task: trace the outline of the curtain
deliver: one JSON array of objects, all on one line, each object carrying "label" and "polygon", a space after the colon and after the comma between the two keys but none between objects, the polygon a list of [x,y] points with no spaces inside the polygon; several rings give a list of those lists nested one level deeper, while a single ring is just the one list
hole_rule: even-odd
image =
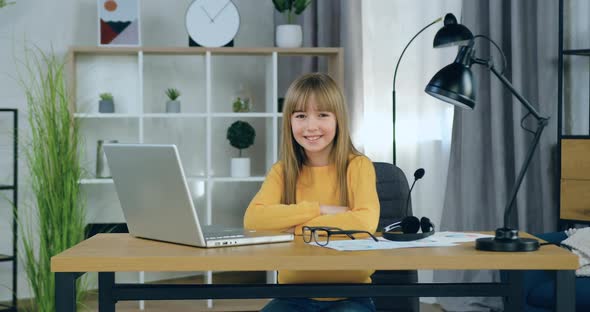
[{"label": "curtain", "polygon": [[[347,102],[349,110],[351,131],[354,133],[357,126],[362,117],[362,96],[363,92],[362,79],[362,50],[361,21],[361,2],[353,0],[324,0],[320,1],[312,1],[308,8],[297,18],[296,23],[303,26],[303,47],[342,47],[344,51],[344,88],[343,92]],[[327,59],[315,57],[285,57],[279,59],[279,73],[278,95],[282,98],[293,79],[303,74],[316,71],[327,72]],[[275,25],[286,24],[286,18],[275,10]]]},{"label": "curtain", "polygon": [[[550,122],[541,139],[519,192],[509,224],[525,232],[536,233],[555,229],[557,222],[557,173],[556,168],[557,116],[558,2],[553,0],[494,1],[479,0],[475,1],[463,1],[463,23],[476,34],[486,35],[495,40],[505,53],[508,63],[504,74],[514,86],[542,115],[551,116]],[[474,65],[472,69],[476,83],[476,108],[472,111],[455,108],[448,179],[440,230],[492,231],[503,224],[504,207],[517,174],[522,166],[533,136],[521,128],[520,124],[527,111],[515,97],[485,67]],[[438,298],[439,303],[448,311],[487,311],[501,308],[501,301],[496,298]],[[435,281],[440,282],[483,282],[498,279],[497,272],[460,271],[456,272],[435,272]],[[484,40],[476,39],[476,56],[487,59],[492,58],[498,69],[502,67],[500,55],[494,47]],[[523,123],[528,129],[535,129],[536,125],[534,118],[529,118]]]}]

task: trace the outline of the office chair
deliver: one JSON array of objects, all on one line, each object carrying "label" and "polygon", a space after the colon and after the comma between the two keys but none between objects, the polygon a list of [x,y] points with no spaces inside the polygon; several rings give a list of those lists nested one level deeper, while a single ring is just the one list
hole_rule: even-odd
[{"label": "office chair", "polygon": [[[377,185],[377,191],[381,209],[378,230],[379,232],[385,226],[401,219],[406,216],[406,202],[409,189],[409,185],[406,177],[402,170],[392,164],[380,162],[374,162]],[[377,311],[400,312],[419,312],[419,297],[373,297]],[[389,283],[404,284],[417,283],[418,279],[416,270],[393,271],[381,271],[377,270],[372,276],[372,284],[379,284]],[[409,212],[411,215],[411,203],[410,201]]]}]

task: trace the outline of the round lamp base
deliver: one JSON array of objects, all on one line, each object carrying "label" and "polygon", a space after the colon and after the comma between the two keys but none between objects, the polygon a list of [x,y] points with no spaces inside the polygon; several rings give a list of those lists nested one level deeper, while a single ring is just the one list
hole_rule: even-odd
[{"label": "round lamp base", "polygon": [[490,251],[513,252],[523,252],[534,251],[538,250],[539,246],[539,242],[537,240],[528,238],[520,238],[508,240],[503,239],[489,238],[480,238],[476,240],[476,249],[479,250]]}]

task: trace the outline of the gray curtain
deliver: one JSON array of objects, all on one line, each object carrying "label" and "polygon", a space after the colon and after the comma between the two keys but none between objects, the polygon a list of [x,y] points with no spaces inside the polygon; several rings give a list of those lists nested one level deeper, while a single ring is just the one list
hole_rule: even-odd
[{"label": "gray curtain", "polygon": [[[558,184],[556,156],[557,128],[558,1],[553,0],[525,0],[519,1],[499,0],[463,0],[463,23],[476,34],[486,35],[495,40],[506,54],[508,65],[504,74],[517,90],[543,115],[551,116],[549,126],[545,129],[537,150],[519,192],[509,225],[523,231],[534,233],[555,230],[557,222],[557,198]],[[475,64],[472,68],[476,82],[477,103],[473,112],[455,108],[447,186],[440,230],[491,231],[503,225],[503,212],[516,176],[522,165],[533,135],[520,127],[520,122],[527,112],[518,100],[484,67]],[[439,303],[448,311],[488,311],[501,308],[501,301],[497,298],[438,298]],[[449,272],[435,272],[435,282],[455,282],[462,281],[483,282],[498,279],[498,272],[481,272],[471,271]],[[491,57],[498,68],[502,67],[500,55],[493,46],[480,38],[476,41],[476,56],[487,59]],[[536,129],[535,119],[530,116],[523,124],[530,129]]]},{"label": "gray curtain", "polygon": [[[297,16],[296,23],[302,25],[303,33],[303,47],[344,47],[344,94],[348,102],[351,127],[352,131],[357,128],[362,116],[362,53],[361,2],[353,0],[322,0],[312,2],[302,15]],[[315,57],[283,57],[279,59],[279,76],[278,91],[279,97],[283,97],[291,82],[300,75],[311,72],[327,72],[327,63],[326,59]],[[275,25],[286,24],[286,18],[275,10]]]}]

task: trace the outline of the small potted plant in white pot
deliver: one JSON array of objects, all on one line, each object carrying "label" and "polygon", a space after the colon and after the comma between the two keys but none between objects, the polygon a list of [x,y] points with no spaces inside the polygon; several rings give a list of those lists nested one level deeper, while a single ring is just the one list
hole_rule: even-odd
[{"label": "small potted plant in white pot", "polygon": [[247,148],[254,144],[254,140],[256,135],[255,130],[248,122],[238,120],[229,127],[227,131],[227,138],[230,142],[230,145],[238,149],[239,151],[239,158],[231,158],[231,177],[246,177],[250,176],[250,158],[242,157],[242,150]]},{"label": "small potted plant in white pot", "polygon": [[114,113],[114,102],[113,95],[110,93],[103,93],[99,94],[100,99],[99,104],[99,112],[102,113]]},{"label": "small potted plant in white pot", "polygon": [[166,106],[166,112],[169,113],[180,113],[180,102],[178,98],[181,94],[179,90],[175,88],[168,88],[165,93],[169,100],[167,101]]},{"label": "small potted plant in white pot", "polygon": [[305,10],[312,0],[273,0],[274,7],[277,11],[286,16],[287,20],[287,24],[277,26],[276,31],[276,44],[278,47],[293,48],[302,46],[303,36],[301,25],[294,24],[294,15],[300,15]]}]

